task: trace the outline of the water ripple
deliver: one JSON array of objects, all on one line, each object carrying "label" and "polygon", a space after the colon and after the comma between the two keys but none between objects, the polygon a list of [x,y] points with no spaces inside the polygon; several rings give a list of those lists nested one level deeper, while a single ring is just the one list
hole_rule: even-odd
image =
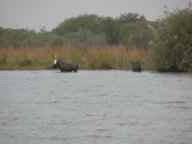
[{"label": "water ripple", "polygon": [[124,71],[112,70],[110,71],[80,71],[77,73],[63,73],[52,71],[0,71],[0,144],[6,144],[25,143],[32,144],[36,143],[51,144],[121,144],[129,143],[136,144],[187,144],[191,143],[192,127],[192,91],[191,87],[192,83],[192,77],[188,74],[169,74],[145,72],[139,73],[134,73],[130,71]]}]

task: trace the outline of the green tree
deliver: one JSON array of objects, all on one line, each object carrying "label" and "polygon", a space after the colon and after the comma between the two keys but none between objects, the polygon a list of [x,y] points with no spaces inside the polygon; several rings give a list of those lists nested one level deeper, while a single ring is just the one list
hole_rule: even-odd
[{"label": "green tree", "polygon": [[140,21],[136,22],[130,22],[126,24],[122,24],[120,28],[119,37],[120,35],[120,43],[124,44],[125,45],[130,48],[148,48],[149,45],[148,45],[150,41],[154,39],[154,33],[148,26],[148,22]]},{"label": "green tree", "polygon": [[155,68],[159,71],[188,71],[191,69],[192,63],[192,11],[191,6],[187,8],[182,10],[176,10],[173,12],[167,13],[167,14],[166,18],[160,21],[159,29],[158,29],[152,53],[152,57],[154,64]]},{"label": "green tree", "polygon": [[72,47],[78,47],[80,48],[94,46],[101,46],[106,45],[106,41],[105,41],[104,37],[100,36],[102,35],[95,34],[91,32],[88,30],[83,29],[79,29],[79,31],[67,34],[64,37],[64,43],[65,43],[71,46]]},{"label": "green tree", "polygon": [[21,29],[17,30],[9,29],[3,29],[2,31],[1,29],[0,40],[1,38],[0,42],[0,46],[3,47],[12,47],[16,48],[21,47],[24,42],[26,38],[31,32],[27,31],[29,30]]},{"label": "green tree", "polygon": [[63,22],[60,24],[59,25],[59,26],[52,30],[54,33],[64,36],[66,34],[79,31],[79,29],[85,29],[90,31],[94,33],[99,33],[100,29],[99,31],[99,22],[100,18],[98,16],[94,15],[81,15],[83,16],[79,16],[75,18],[74,17],[72,18],[67,19]]},{"label": "green tree", "polygon": [[96,35],[100,35],[100,37],[104,37],[106,40],[108,44],[115,44],[118,42],[118,38],[117,34],[118,34],[117,28],[114,20],[110,17],[101,17],[94,15],[81,15],[83,16],[79,16],[76,18],[72,18],[68,19],[63,22],[57,27],[55,29],[54,28],[52,32],[57,34],[61,36],[65,36],[65,35],[74,33],[79,32],[80,29],[86,30]]},{"label": "green tree", "polygon": [[103,19],[101,23],[101,31],[100,33],[104,35],[108,44],[117,44],[118,42],[118,33],[119,33],[117,25],[113,19],[114,18],[108,17],[107,17]]},{"label": "green tree", "polygon": [[120,24],[118,25],[125,24],[132,22],[142,21],[146,21],[146,19],[142,14],[141,16],[137,13],[123,13],[125,14],[121,14],[118,18],[117,16],[116,21]]},{"label": "green tree", "polygon": [[32,30],[22,29],[15,29],[17,30],[11,29],[6,29],[0,28],[0,47],[5,47],[3,48],[10,47],[17,48],[32,47],[49,46],[58,46],[63,45],[63,41],[64,41],[63,37],[60,36],[53,33],[48,32],[44,31],[42,31],[38,33]]}]

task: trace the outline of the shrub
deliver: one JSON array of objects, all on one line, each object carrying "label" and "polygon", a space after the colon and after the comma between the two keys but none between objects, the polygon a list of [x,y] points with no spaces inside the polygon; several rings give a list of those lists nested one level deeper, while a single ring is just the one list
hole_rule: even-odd
[{"label": "shrub", "polygon": [[152,52],[152,57],[156,70],[161,71],[172,71],[170,72],[179,71],[185,72],[187,71],[191,68],[192,62],[192,11],[191,7],[181,10],[175,10],[174,12],[168,13],[168,14],[165,19],[161,20],[159,26],[156,37]]}]

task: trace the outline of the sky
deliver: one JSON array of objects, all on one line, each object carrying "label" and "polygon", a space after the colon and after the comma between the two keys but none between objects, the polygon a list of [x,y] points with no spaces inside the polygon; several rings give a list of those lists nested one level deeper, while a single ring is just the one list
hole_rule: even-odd
[{"label": "sky", "polygon": [[124,13],[137,13],[145,16],[149,20],[154,21],[164,16],[163,13],[166,10],[164,6],[166,5],[168,10],[172,11],[177,8],[181,9],[186,8],[191,0],[0,0],[0,27],[6,28],[21,29],[27,29],[39,31],[41,28],[45,27],[47,31],[49,31],[56,27],[67,18],[76,17],[80,15],[87,14],[95,14],[99,16],[109,16],[115,18],[119,16]]}]

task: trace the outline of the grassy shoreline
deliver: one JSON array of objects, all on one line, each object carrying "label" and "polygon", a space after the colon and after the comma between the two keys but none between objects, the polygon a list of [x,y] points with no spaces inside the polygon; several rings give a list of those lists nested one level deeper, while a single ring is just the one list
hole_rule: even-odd
[{"label": "grassy shoreline", "polygon": [[47,70],[52,69],[52,65],[54,58],[55,54],[61,59],[67,63],[76,63],[80,65],[80,69],[85,69],[89,70],[96,69],[94,70],[105,69],[131,69],[131,61],[139,60],[141,62],[144,69],[150,69],[149,58],[149,51],[145,49],[139,48],[140,49],[135,48],[135,49],[128,50],[123,46],[113,46],[99,47],[81,48],[79,49],[66,46],[60,47],[43,47],[25,48],[21,49],[7,48],[0,48],[0,70]]}]

